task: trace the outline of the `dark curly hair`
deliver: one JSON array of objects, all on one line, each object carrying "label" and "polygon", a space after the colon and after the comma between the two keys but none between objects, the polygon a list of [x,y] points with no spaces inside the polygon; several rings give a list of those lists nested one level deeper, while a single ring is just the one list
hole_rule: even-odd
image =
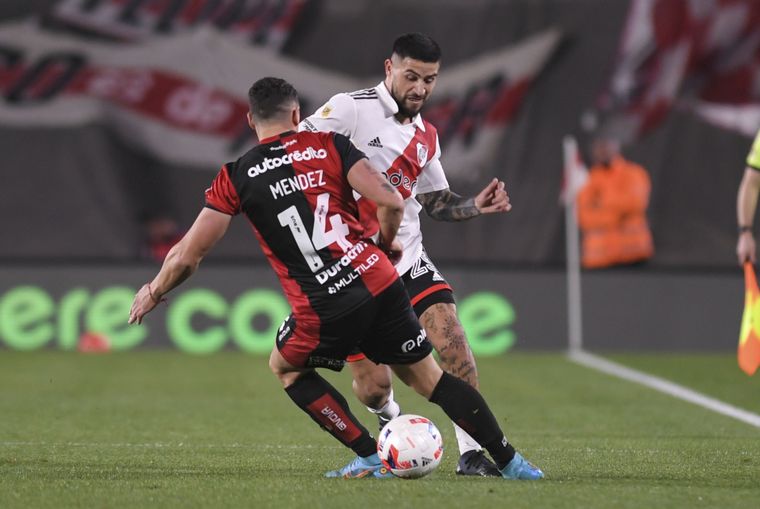
[{"label": "dark curly hair", "polygon": [[394,41],[392,53],[397,55],[403,59],[407,57],[424,62],[434,63],[441,61],[441,50],[437,42],[430,37],[424,34],[415,32],[401,35]]}]

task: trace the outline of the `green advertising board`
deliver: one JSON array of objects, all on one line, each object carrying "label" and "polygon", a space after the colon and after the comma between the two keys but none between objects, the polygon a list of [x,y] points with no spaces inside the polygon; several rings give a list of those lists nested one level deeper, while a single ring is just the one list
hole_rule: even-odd
[{"label": "green advertising board", "polygon": [[[168,343],[185,352],[196,354],[207,354],[232,346],[250,354],[267,355],[271,350],[279,323],[291,312],[288,303],[279,291],[271,288],[255,288],[233,295],[207,287],[194,287],[172,291],[170,302],[147,317],[143,325],[128,325],[126,321],[136,288],[122,285],[107,286],[94,290],[83,287],[73,287],[65,290],[56,298],[45,286],[25,284],[12,287],[0,293],[0,342],[12,350],[32,350],[48,347],[70,350],[76,349],[80,338],[86,333],[98,334],[106,338],[112,350],[129,350],[145,344],[151,337],[153,345],[166,343],[155,339],[166,339]],[[515,342],[515,334],[511,327],[516,319],[515,309],[504,296],[496,292],[485,291],[472,293],[460,299],[458,305],[460,318],[475,355],[499,355],[510,349]]]}]

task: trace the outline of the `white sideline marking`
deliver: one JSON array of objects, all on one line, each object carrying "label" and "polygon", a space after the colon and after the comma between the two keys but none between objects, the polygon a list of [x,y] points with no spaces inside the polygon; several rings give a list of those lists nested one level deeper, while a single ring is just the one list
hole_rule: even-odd
[{"label": "white sideline marking", "polygon": [[572,351],[568,353],[569,359],[577,363],[613,376],[646,386],[661,392],[697,405],[717,413],[733,418],[751,425],[760,428],[760,415],[742,409],[726,403],[664,379],[635,370],[614,362],[584,351]]},{"label": "white sideline marking", "polygon": [[25,441],[0,441],[0,447],[38,446],[57,447],[93,447],[116,448],[147,448],[151,449],[168,448],[201,449],[226,448],[267,449],[340,449],[340,446],[290,445],[254,444],[242,444],[238,443],[222,444],[196,444],[179,442],[177,443],[129,443],[65,442]]}]

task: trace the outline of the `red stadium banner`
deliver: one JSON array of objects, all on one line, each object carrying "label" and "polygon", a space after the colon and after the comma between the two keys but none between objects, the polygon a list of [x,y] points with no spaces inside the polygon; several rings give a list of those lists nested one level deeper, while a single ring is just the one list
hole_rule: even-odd
[{"label": "red stadium banner", "polygon": [[174,35],[204,27],[212,27],[241,41],[277,50],[285,43],[293,27],[309,0],[60,0],[52,10],[50,17],[62,26],[122,41],[137,41],[156,36]]},{"label": "red stadium banner", "polygon": [[[90,124],[105,124],[126,140],[168,162],[201,169],[235,158],[256,141],[246,123],[247,90],[253,80],[267,75],[283,77],[297,86],[302,100],[302,111],[308,114],[335,93],[356,90],[373,84],[316,67],[234,39],[214,28],[204,27],[166,37],[149,38],[138,44],[111,44],[48,32],[28,22],[0,25],[0,125],[32,127],[60,127]],[[452,173],[452,178],[476,178],[498,145],[504,128],[511,122],[534,77],[541,71],[560,39],[558,31],[548,31],[507,48],[446,68],[424,115],[439,128],[448,167],[461,169],[467,173]]]},{"label": "red stadium banner", "polygon": [[752,136],[760,125],[760,32],[757,27],[760,20],[760,3],[755,0],[716,0],[708,2],[696,2],[685,0],[632,0],[615,67],[608,86],[598,101],[597,108],[605,119],[604,125],[627,142],[658,126],[673,108],[685,109],[721,127],[737,130]]}]

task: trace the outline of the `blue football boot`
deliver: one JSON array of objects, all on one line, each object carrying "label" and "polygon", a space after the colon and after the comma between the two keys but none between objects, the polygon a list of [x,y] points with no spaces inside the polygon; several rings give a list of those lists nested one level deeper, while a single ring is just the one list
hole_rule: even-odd
[{"label": "blue football boot", "polygon": [[523,458],[521,454],[516,452],[514,457],[501,471],[502,478],[516,480],[538,480],[544,478],[544,473],[539,469]]},{"label": "blue football boot", "polygon": [[325,476],[329,478],[342,478],[346,479],[355,478],[390,478],[394,476],[382,463],[377,454],[366,457],[362,457],[358,456],[345,466],[339,470],[326,472]]}]

